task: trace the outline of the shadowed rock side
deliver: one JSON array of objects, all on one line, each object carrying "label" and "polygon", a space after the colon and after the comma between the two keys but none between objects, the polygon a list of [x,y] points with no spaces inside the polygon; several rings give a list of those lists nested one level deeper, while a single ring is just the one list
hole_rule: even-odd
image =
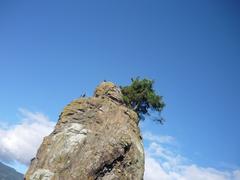
[{"label": "shadowed rock side", "polygon": [[144,171],[144,155],[142,142],[138,124],[138,118],[136,113],[123,105],[122,95],[120,89],[112,83],[108,82],[102,82],[97,88],[92,98],[82,98],[75,100],[65,107],[54,130],[49,136],[45,137],[42,144],[38,150],[36,157],[32,161],[30,166],[25,176],[25,180],[103,180],[142,180]]}]

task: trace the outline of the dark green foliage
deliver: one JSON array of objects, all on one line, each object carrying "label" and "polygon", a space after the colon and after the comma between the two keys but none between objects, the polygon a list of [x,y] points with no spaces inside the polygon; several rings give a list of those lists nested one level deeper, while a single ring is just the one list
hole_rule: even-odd
[{"label": "dark green foliage", "polygon": [[[138,77],[135,79],[131,79],[132,81],[131,85],[122,87],[120,87],[123,95],[123,99],[126,105],[134,110],[138,115],[141,121],[142,119],[143,121],[145,114],[149,115],[149,110],[154,110],[158,112],[160,115],[160,113],[165,105],[162,99],[162,96],[157,95],[153,88],[154,81],[153,80],[145,79],[141,79]],[[163,123],[163,118],[159,115],[159,116],[156,120],[160,122],[161,123]]]}]

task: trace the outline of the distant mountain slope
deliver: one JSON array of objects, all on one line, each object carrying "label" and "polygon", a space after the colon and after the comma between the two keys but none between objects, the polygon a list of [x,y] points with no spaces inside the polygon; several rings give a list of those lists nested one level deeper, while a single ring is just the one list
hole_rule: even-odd
[{"label": "distant mountain slope", "polygon": [[0,162],[0,180],[23,180],[23,174],[22,174],[18,172],[14,169],[5,165],[4,164]]}]

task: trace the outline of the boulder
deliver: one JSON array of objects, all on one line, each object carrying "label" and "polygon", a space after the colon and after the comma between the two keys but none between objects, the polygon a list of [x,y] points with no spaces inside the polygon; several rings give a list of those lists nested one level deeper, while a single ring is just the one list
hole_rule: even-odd
[{"label": "boulder", "polygon": [[53,131],[49,136],[45,137],[38,151],[36,156],[32,161],[28,170],[25,175],[25,180],[119,180],[142,180],[144,172],[144,153],[140,131],[138,125],[139,120],[137,114],[132,110],[126,107],[123,102],[121,91],[116,85],[110,82],[102,82],[96,89],[93,97],[87,98],[83,97],[75,100],[66,106],[61,114],[57,123]]}]

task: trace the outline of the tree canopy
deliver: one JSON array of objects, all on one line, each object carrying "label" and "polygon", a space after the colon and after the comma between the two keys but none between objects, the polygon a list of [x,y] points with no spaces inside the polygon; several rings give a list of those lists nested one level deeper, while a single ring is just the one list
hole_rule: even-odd
[{"label": "tree canopy", "polygon": [[155,118],[154,120],[161,122],[159,123],[163,123],[164,119],[162,118],[160,114],[165,105],[163,101],[162,96],[158,95],[153,88],[154,81],[153,80],[145,79],[141,79],[138,77],[134,79],[133,78],[131,79],[132,83],[128,86],[123,86],[120,87],[123,95],[123,98],[125,105],[134,110],[138,115],[140,119],[140,120],[144,120],[144,115],[149,115],[149,110],[153,110],[159,113],[159,117]]}]

